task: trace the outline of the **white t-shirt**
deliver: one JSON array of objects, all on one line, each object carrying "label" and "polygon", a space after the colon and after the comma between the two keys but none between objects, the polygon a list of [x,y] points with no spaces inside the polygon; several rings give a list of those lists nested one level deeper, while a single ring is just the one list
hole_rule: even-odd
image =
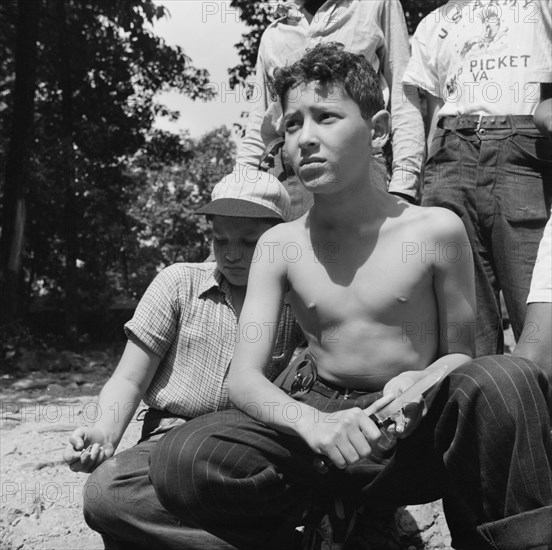
[{"label": "white t-shirt", "polygon": [[533,271],[529,295],[528,294],[527,303],[540,302],[552,302],[552,218],[550,218],[544,230],[543,236],[540,243],[536,262]]},{"label": "white t-shirt", "polygon": [[[550,0],[452,0],[440,8],[432,12],[421,21],[412,39],[412,57],[403,78],[404,83],[414,85],[444,100],[444,105],[439,112],[439,117],[463,114],[504,115],[532,115],[540,100],[540,84],[550,62],[545,53],[546,47],[550,56],[550,36],[546,36],[543,12],[550,9]],[[548,74],[546,81],[552,81],[552,75]]]}]

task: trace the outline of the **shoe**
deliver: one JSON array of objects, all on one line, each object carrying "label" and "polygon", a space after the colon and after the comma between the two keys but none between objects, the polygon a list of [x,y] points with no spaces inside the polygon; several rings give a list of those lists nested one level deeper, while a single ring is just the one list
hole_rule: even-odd
[{"label": "shoe", "polygon": [[400,536],[394,511],[382,515],[372,514],[365,512],[361,512],[358,516],[351,534],[347,540],[344,550],[402,550],[402,546],[400,540]]},{"label": "shoe", "polygon": [[310,510],[305,517],[303,534],[301,543],[300,550],[345,550],[347,538],[352,530],[357,513],[357,509],[351,506],[346,506],[340,498],[333,501],[327,501],[325,505],[319,503]]}]

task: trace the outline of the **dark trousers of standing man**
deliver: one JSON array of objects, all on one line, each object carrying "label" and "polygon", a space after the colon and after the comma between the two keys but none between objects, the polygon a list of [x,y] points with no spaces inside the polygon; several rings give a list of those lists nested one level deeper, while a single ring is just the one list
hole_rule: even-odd
[{"label": "dark trousers of standing man", "polygon": [[[455,547],[509,550],[529,549],[552,550],[552,476],[551,391],[545,375],[533,364],[521,358],[494,355],[471,361],[450,374],[435,391],[429,411],[415,431],[407,439],[399,440],[392,458],[386,462],[365,460],[343,470],[332,468],[324,474],[315,467],[313,453],[300,438],[280,433],[236,411],[204,416],[172,430],[151,455],[150,478],[162,504],[178,517],[191,518],[204,529],[242,549],[292,549],[292,537],[308,496],[314,491],[356,500],[371,509],[390,508],[402,505],[429,502],[443,497],[447,518]],[[362,397],[355,401],[336,394],[333,398],[310,392],[300,399],[319,409],[331,410],[366,405]],[[298,411],[286,411],[291,420]]]},{"label": "dark trousers of standing man", "polygon": [[[460,216],[465,226],[473,252],[477,302],[476,357],[503,352],[502,320],[499,293],[502,289],[509,317],[516,339],[520,336],[525,318],[527,297],[539,243],[549,216],[552,193],[552,147],[535,126],[531,116],[482,117],[467,115],[440,119],[430,149],[424,173],[423,206],[438,206],[448,208]],[[445,244],[434,252],[446,254],[440,261],[454,261],[454,256],[468,252],[467,246],[462,250],[455,250]]]}]

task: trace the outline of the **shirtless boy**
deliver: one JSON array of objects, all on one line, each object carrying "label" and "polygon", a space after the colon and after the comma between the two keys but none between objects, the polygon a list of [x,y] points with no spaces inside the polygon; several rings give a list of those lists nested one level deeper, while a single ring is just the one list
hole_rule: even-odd
[{"label": "shirtless boy", "polygon": [[[361,56],[347,53],[337,44],[324,44],[311,49],[301,60],[275,74],[276,91],[283,108],[287,152],[298,168],[303,185],[314,194],[314,206],[300,219],[271,229],[260,239],[240,320],[241,333],[254,326],[255,333],[237,342],[229,376],[229,392],[234,405],[254,418],[219,413],[190,422],[168,435],[152,457],[150,476],[161,502],[177,516],[190,514],[201,527],[243,549],[293,548],[294,526],[305,497],[313,491],[355,500],[371,509],[431,501],[443,496],[455,548],[516,548],[524,548],[531,537],[545,549],[552,538],[550,515],[552,508],[552,445],[544,375],[522,358],[487,358],[470,362],[473,347],[474,285],[470,251],[462,222],[447,209],[414,207],[370,185],[371,147],[383,145],[390,131],[375,72]],[[308,340],[310,356],[319,376],[313,384],[300,384],[289,395],[265,378],[261,370],[271,351],[269,328],[278,317],[286,296]],[[368,416],[412,384],[445,364],[452,371],[431,395],[431,404],[421,420],[420,407],[411,407],[388,431],[380,430]],[[325,455],[336,466],[323,473],[315,468],[315,455]]]}]

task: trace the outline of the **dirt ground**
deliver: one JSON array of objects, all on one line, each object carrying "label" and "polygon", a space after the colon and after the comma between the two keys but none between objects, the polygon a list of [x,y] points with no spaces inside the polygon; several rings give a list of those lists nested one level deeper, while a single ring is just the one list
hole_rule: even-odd
[{"label": "dirt ground", "polygon": [[[116,414],[117,410],[100,412],[96,406],[98,392],[113,370],[120,350],[111,350],[107,352],[92,352],[81,355],[65,352],[26,352],[18,363],[17,375],[0,371],[1,432],[0,466],[1,494],[0,517],[0,549],[9,550],[101,550],[103,546],[100,536],[88,528],[82,517],[82,489],[87,475],[71,472],[62,460],[62,453],[72,430],[79,425],[93,423],[98,414]],[[450,548],[450,538],[439,502],[430,505],[406,508],[399,520],[405,550],[433,550]],[[130,425],[118,450],[132,446],[138,439],[141,423],[135,420]]]},{"label": "dirt ground", "polygon": [[[2,373],[0,394],[1,408],[0,428],[1,432],[0,466],[1,482],[0,549],[62,550],[101,550],[103,546],[100,536],[89,529],[82,518],[82,487],[87,475],[71,472],[62,459],[63,449],[72,430],[79,425],[93,423],[99,411],[96,406],[97,393],[114,368],[114,353],[94,353],[81,356],[64,352],[55,359],[36,352],[29,352],[23,362],[23,372],[17,377],[6,373]],[[133,421],[124,437],[120,449],[129,447],[138,439],[139,422]],[[38,363],[48,367],[34,370]]]}]

